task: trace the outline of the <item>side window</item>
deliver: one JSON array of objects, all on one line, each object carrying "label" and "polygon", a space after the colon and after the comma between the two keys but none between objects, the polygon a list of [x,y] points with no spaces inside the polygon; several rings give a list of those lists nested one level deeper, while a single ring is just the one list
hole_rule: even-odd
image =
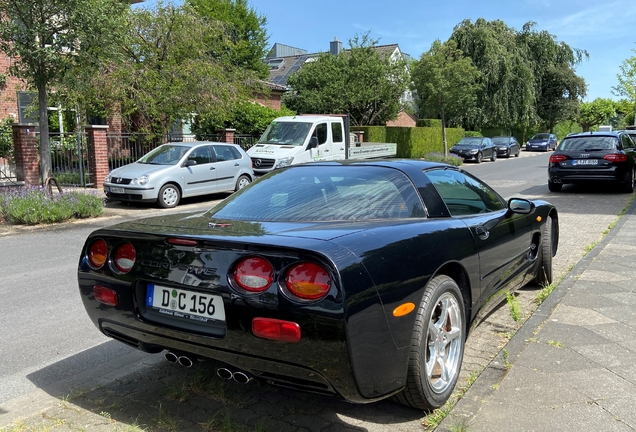
[{"label": "side window", "polygon": [[212,147],[216,157],[216,161],[226,161],[236,159],[235,154],[231,151],[233,150],[231,147],[227,146],[220,145],[216,145]]},{"label": "side window", "polygon": [[622,138],[622,145],[624,149],[633,148],[634,146],[633,142],[632,141],[629,137],[628,135],[623,135]]},{"label": "side window", "polygon": [[196,148],[192,151],[188,157],[188,160],[192,160],[196,161],[197,165],[206,164],[211,162],[210,153],[210,146],[202,146]]},{"label": "side window", "polygon": [[328,131],[327,125],[326,123],[322,123],[317,125],[315,131],[314,129],[314,134],[318,139],[319,145],[323,144],[327,141]]},{"label": "side window", "polygon": [[342,125],[343,124],[335,122],[337,123],[331,123],[332,134],[333,140],[334,143],[339,142],[343,142],[343,132]]},{"label": "side window", "polygon": [[449,211],[452,216],[460,216],[491,212],[504,209],[506,205],[498,195],[489,187],[476,179],[458,171],[443,169],[439,169],[425,172],[446,205]]}]

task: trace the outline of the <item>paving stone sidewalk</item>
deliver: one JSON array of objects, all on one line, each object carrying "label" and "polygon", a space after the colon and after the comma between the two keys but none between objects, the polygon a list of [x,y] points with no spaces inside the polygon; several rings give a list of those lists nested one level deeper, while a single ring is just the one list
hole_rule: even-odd
[{"label": "paving stone sidewalk", "polygon": [[471,432],[488,431],[632,431],[636,430],[636,291],[636,203],[632,203],[628,211],[601,242],[581,260],[485,370],[437,429],[441,431],[466,430]]}]

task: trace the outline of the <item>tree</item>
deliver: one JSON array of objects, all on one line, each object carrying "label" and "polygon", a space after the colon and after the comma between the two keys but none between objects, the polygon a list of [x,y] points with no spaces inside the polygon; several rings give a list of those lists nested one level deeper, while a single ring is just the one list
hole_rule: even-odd
[{"label": "tree", "polygon": [[[620,67],[621,72],[617,75],[618,85],[611,88],[614,95],[626,97],[632,105],[632,110],[635,114],[634,121],[634,125],[636,125],[636,55],[624,60]],[[631,50],[636,53],[636,48]]]},{"label": "tree", "polygon": [[480,87],[478,83],[480,73],[469,57],[464,57],[462,51],[458,49],[455,40],[450,40],[443,44],[437,39],[428,51],[422,54],[419,60],[413,63],[411,75],[414,89],[417,93],[422,111],[430,112],[434,111],[441,118],[445,157],[448,156],[448,146],[446,138],[446,114],[451,111],[456,115],[465,115],[475,107],[478,91]]},{"label": "tree", "polygon": [[40,138],[40,172],[43,182],[51,175],[51,162],[47,108],[49,92],[53,91],[56,85],[62,82],[76,65],[93,66],[101,57],[101,53],[111,45],[120,33],[118,31],[129,4],[118,0],[0,0],[0,50],[12,59],[9,71],[12,75],[24,80],[27,85],[38,92],[38,107]]},{"label": "tree", "polygon": [[610,99],[598,98],[593,101],[581,103],[579,110],[579,116],[578,121],[584,131],[589,131],[592,127],[608,123],[610,119],[616,116],[616,108],[615,103]]},{"label": "tree", "polygon": [[225,46],[217,51],[217,55],[226,57],[234,66],[254,70],[262,80],[268,76],[268,67],[262,60],[266,55],[268,48],[268,36],[265,27],[267,23],[266,17],[257,13],[253,8],[249,7],[247,0],[186,0],[186,4],[191,5],[196,14],[204,18],[209,22],[219,21],[224,23],[228,37]]},{"label": "tree", "polygon": [[[118,46],[118,56],[103,64],[100,73],[85,77],[82,81],[89,84],[82,93],[89,94],[97,109],[107,114],[119,110],[123,117],[131,119],[133,129],[158,135],[164,134],[174,121],[189,117],[194,113],[203,114],[214,111],[228,111],[235,101],[249,99],[255,90],[263,91],[255,73],[232,64],[225,58],[218,58],[213,55],[217,43],[225,44],[225,27],[218,23],[214,24],[196,15],[192,9],[186,6],[163,5],[160,1],[153,10],[140,8],[132,9],[129,14],[129,31],[124,42]],[[76,83],[76,92],[82,90],[81,83]]]},{"label": "tree", "polygon": [[282,96],[284,103],[291,109],[300,113],[326,114],[331,113],[350,113],[352,125],[379,125],[396,118],[401,107],[400,98],[408,88],[408,69],[405,61],[384,56],[376,49],[377,41],[369,39],[368,33],[360,37],[356,35],[349,43],[351,48],[337,55],[322,52],[314,61],[305,63],[303,67],[289,78],[288,85],[294,90]]}]

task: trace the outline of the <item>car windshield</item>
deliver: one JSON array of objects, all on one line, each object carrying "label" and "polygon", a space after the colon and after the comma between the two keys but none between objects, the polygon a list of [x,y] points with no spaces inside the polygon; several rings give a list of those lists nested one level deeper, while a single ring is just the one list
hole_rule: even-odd
[{"label": "car windshield", "polygon": [[274,171],[248,187],[229,197],[209,212],[213,218],[253,221],[323,221],[419,218],[426,215],[417,191],[409,179],[401,172],[390,168],[367,166],[316,166],[307,165]]},{"label": "car windshield", "polygon": [[483,138],[477,137],[465,137],[460,140],[456,145],[459,146],[473,146],[482,144]]},{"label": "car windshield", "polygon": [[312,123],[288,122],[272,122],[268,127],[259,140],[257,144],[272,144],[287,145],[302,146],[311,128]]},{"label": "car windshield", "polygon": [[539,133],[541,134],[536,134],[530,139],[533,140],[548,140],[550,137],[550,135],[546,133]]},{"label": "car windshield", "polygon": [[494,144],[506,144],[510,143],[510,138],[508,137],[493,137],[492,140]]},{"label": "car windshield", "polygon": [[577,137],[565,138],[558,147],[558,150],[566,151],[571,150],[583,151],[606,150],[614,150],[618,144],[618,138],[606,136],[579,136]]},{"label": "car windshield", "polygon": [[176,145],[163,145],[158,147],[145,155],[138,160],[138,163],[164,165],[176,165],[191,147]]}]

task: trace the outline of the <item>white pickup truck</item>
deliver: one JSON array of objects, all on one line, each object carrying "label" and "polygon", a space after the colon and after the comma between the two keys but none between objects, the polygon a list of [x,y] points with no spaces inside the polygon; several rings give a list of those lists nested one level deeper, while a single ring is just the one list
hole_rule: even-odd
[{"label": "white pickup truck", "polygon": [[277,118],[270,124],[257,143],[247,151],[252,160],[253,170],[258,175],[263,175],[277,168],[313,161],[378,158],[395,157],[397,150],[397,143],[358,143],[353,140],[349,130],[348,117],[340,115],[298,115]]}]

